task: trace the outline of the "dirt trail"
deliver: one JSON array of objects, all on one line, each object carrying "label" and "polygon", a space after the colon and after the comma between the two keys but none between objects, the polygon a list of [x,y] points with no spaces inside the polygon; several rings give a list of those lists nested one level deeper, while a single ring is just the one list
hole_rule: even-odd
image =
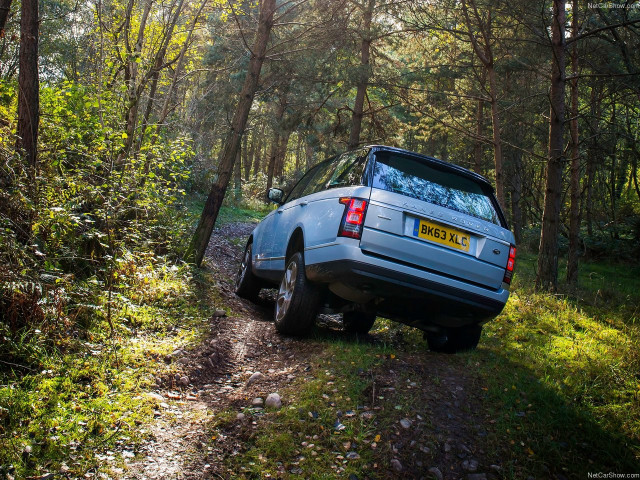
[{"label": "dirt trail", "polygon": [[[215,316],[210,319],[212,336],[195,351],[176,353],[173,361],[178,362],[188,380],[181,377],[165,381],[159,391],[156,421],[151,429],[152,437],[129,463],[123,479],[179,479],[234,478],[220,467],[224,457],[240,450],[244,441],[239,435],[216,439],[212,447],[205,428],[215,414],[230,407],[236,411],[248,405],[254,397],[280,390],[311,367],[309,362],[322,346],[283,337],[277,334],[272,323],[273,298],[265,297],[259,306],[235,297],[233,282],[242,250],[241,244],[233,239],[246,239],[252,228],[252,224],[234,223],[215,230],[207,252],[207,264],[217,280],[216,286],[227,308],[240,313],[236,316]],[[426,352],[422,355],[407,355],[395,365],[419,379],[421,404],[415,408],[418,420],[410,434],[399,427],[391,432],[390,452],[404,465],[401,473],[395,472],[392,465],[382,467],[373,478],[448,478],[490,479],[499,468],[485,459],[486,453],[481,446],[487,430],[482,424],[487,421],[475,415],[480,398],[467,369],[460,361],[451,361],[451,357]],[[390,369],[376,373],[375,388],[389,396],[401,397],[405,389],[416,389],[416,384],[397,385],[395,371]],[[254,385],[247,385],[247,380],[255,372],[261,372],[266,376]],[[402,348],[403,339],[399,339],[398,348]]]}]

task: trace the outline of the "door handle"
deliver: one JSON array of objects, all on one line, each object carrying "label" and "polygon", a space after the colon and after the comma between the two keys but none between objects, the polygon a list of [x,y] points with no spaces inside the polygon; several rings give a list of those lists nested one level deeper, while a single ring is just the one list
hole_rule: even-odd
[{"label": "door handle", "polygon": [[277,212],[279,214],[283,213],[284,210],[282,209],[278,209]]},{"label": "door handle", "polygon": [[300,206],[305,207],[303,206],[307,206],[309,202],[308,201],[304,201],[300,203]]}]

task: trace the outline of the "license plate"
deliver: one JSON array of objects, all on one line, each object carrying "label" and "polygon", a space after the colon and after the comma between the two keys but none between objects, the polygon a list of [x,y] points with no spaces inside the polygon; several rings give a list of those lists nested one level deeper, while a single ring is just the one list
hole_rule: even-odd
[{"label": "license plate", "polygon": [[413,234],[416,237],[440,244],[456,249],[468,252],[470,247],[470,235],[453,228],[444,226],[420,219],[415,219]]}]

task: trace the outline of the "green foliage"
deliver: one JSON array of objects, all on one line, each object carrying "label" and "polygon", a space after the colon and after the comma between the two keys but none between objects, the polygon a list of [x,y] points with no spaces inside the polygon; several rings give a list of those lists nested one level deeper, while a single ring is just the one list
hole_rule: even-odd
[{"label": "green foliage", "polygon": [[[125,457],[134,455],[142,441],[150,435],[147,425],[153,420],[154,400],[146,396],[156,378],[173,376],[174,367],[163,360],[178,346],[185,348],[199,341],[211,311],[206,299],[201,299],[199,286],[186,267],[179,267],[154,256],[128,256],[114,273],[121,283],[110,314],[116,329],[115,336],[111,334],[105,314],[109,298],[108,292],[94,293],[96,305],[77,306],[75,317],[65,316],[59,319],[55,330],[25,329],[16,335],[3,329],[0,335],[9,336],[10,346],[3,345],[3,353],[12,348],[17,352],[14,357],[31,359],[30,365],[0,363],[0,474],[10,473],[16,478],[65,470],[74,477],[82,477],[87,471],[102,472],[112,476]],[[52,327],[46,321],[42,328]]]}]

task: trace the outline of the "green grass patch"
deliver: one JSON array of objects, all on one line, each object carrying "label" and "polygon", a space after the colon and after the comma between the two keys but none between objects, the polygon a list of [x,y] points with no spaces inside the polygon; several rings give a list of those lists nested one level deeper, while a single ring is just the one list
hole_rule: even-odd
[{"label": "green grass patch", "polygon": [[[21,341],[38,346],[29,350],[28,366],[2,365],[0,376],[0,479],[7,473],[18,478],[63,472],[75,479],[87,473],[113,475],[126,459],[134,456],[142,440],[148,436],[155,403],[145,394],[154,388],[155,376],[170,375],[175,366],[164,362],[165,356],[178,347],[185,348],[200,343],[210,312],[209,303],[200,297],[202,279],[194,278],[187,266],[170,265],[158,259],[130,259],[120,272],[122,284],[112,298],[111,321],[115,328],[112,336],[107,320],[108,293],[98,294],[92,309],[81,309],[85,318],[80,319],[77,308],[62,309],[54,326],[50,318]],[[72,311],[77,317],[67,316]]]},{"label": "green grass patch", "polygon": [[498,430],[494,445],[508,460],[508,477],[519,478],[525,474],[541,475],[562,474],[584,479],[590,471],[636,472],[640,467],[640,334],[636,318],[639,303],[640,281],[635,267],[594,264],[581,264],[580,289],[561,287],[559,295],[551,295],[533,291],[535,256],[522,255],[514,283],[514,292],[501,316],[486,325],[480,349],[474,354],[479,360],[487,391],[487,401]]}]

